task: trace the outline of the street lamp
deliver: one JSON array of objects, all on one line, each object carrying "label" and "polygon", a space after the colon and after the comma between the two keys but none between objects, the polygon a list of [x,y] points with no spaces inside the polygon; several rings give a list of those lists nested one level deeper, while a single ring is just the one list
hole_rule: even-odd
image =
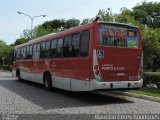
[{"label": "street lamp", "polygon": [[43,15],[33,16],[33,17],[25,13],[17,11],[19,12],[16,13],[21,14],[22,14],[29,17],[31,21],[31,36],[32,38],[32,34],[33,24],[33,20],[37,17],[46,17],[48,15]]}]

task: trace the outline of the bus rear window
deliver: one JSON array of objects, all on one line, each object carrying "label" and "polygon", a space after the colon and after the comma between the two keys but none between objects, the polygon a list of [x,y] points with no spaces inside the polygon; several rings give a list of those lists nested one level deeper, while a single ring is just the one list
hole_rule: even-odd
[{"label": "bus rear window", "polygon": [[138,34],[136,29],[133,29],[125,27],[111,26],[100,26],[99,29],[99,35],[100,43],[101,45],[116,46],[120,46],[134,48],[138,48]]}]

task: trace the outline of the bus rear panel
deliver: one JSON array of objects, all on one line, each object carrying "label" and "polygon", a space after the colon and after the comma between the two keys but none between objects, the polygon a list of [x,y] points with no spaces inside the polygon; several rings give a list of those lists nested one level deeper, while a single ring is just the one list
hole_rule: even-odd
[{"label": "bus rear panel", "polygon": [[136,27],[122,24],[110,23],[100,23],[97,25],[98,35],[97,40],[93,54],[93,69],[95,77],[94,85],[95,89],[123,89],[138,88],[142,87],[143,81],[142,76],[143,60],[143,56],[141,42],[140,32],[138,28]]}]

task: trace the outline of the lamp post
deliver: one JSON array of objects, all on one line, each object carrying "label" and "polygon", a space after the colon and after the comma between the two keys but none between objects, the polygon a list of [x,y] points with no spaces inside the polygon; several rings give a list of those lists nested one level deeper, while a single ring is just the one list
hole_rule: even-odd
[{"label": "lamp post", "polygon": [[33,24],[33,20],[37,17],[46,17],[48,15],[43,15],[33,16],[33,17],[25,13],[17,11],[19,12],[16,13],[21,14],[22,14],[29,17],[31,21],[31,36],[32,38],[32,34]]}]

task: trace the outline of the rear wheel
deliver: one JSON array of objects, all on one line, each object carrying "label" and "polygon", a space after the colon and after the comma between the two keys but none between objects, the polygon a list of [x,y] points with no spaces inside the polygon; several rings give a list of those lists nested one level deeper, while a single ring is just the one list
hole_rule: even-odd
[{"label": "rear wheel", "polygon": [[22,80],[21,77],[20,71],[18,69],[17,74],[18,80],[21,81]]},{"label": "rear wheel", "polygon": [[44,76],[44,86],[46,90],[51,90],[52,88],[52,79],[49,73],[46,73]]}]

